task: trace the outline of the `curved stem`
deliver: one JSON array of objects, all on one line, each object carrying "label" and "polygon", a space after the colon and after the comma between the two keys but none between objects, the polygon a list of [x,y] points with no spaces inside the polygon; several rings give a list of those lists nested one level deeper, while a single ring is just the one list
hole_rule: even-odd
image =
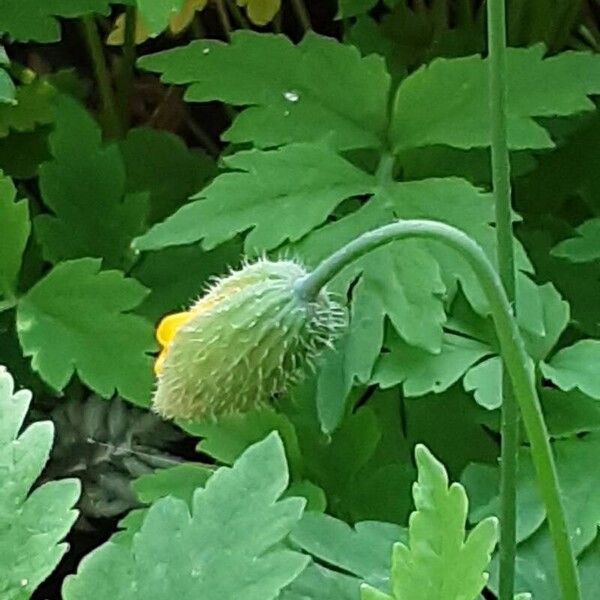
[{"label": "curved stem", "polygon": [[[505,0],[488,0],[487,8],[489,62],[489,83],[491,138],[491,156],[496,228],[498,270],[509,301],[514,307],[516,286],[514,250],[511,209],[510,164],[507,134],[506,101],[506,21]],[[499,600],[513,600],[514,591],[516,548],[516,478],[518,463],[518,444],[519,410],[506,372],[503,368],[501,395],[502,399],[500,485],[500,536],[499,559]]]},{"label": "curved stem", "polygon": [[472,268],[487,298],[497,334],[504,364],[510,378],[515,396],[519,404],[525,428],[528,435],[539,488],[546,508],[549,527],[553,542],[563,600],[580,600],[578,574],[561,498],[557,473],[549,439],[535,384],[533,364],[525,349],[524,343],[513,315],[510,304],[500,278],[484,252],[477,243],[460,230],[440,222],[421,220],[406,220],[383,226],[360,236],[324,260],[317,268],[298,283],[296,293],[303,298],[314,298],[326,283],[352,262],[369,252],[393,241],[411,238],[427,239],[443,243],[458,252]]}]

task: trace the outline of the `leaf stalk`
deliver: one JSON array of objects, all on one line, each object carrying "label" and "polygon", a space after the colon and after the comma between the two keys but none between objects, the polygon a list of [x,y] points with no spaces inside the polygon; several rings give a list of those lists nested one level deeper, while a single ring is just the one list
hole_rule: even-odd
[{"label": "leaf stalk", "polygon": [[103,119],[103,125],[106,133],[110,138],[118,137],[121,131],[120,124],[116,107],[116,103],[108,68],[106,63],[102,44],[93,15],[86,15],[81,18],[81,25],[84,37],[87,45],[98,86],[102,107],[101,111]]},{"label": "leaf stalk", "polygon": [[130,121],[130,98],[131,94],[136,53],[135,41],[137,20],[137,8],[134,6],[127,6],[125,13],[125,27],[122,60],[119,71],[118,90],[118,104],[123,133],[129,129]]},{"label": "leaf stalk", "polygon": [[231,41],[232,29],[232,25],[225,5],[224,0],[216,0],[215,4],[218,16],[224,33],[227,41]]},{"label": "leaf stalk", "polygon": [[292,0],[292,5],[293,9],[296,14],[297,18],[305,32],[308,32],[312,27],[310,17],[307,9],[305,4],[303,0]]}]

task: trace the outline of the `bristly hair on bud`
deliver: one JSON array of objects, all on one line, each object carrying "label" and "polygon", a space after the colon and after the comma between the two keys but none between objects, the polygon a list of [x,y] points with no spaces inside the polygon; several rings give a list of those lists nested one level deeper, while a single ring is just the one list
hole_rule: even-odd
[{"label": "bristly hair on bud", "polygon": [[347,325],[347,311],[323,288],[314,299],[306,299],[296,292],[296,284],[307,275],[306,269],[296,261],[259,259],[217,281],[206,294],[185,313],[165,317],[156,334],[164,349],[156,365],[158,380],[153,402],[154,409],[164,417],[196,420],[209,419],[222,415],[248,411],[266,404],[274,394],[283,392],[313,368],[320,353],[327,347],[331,347]]}]

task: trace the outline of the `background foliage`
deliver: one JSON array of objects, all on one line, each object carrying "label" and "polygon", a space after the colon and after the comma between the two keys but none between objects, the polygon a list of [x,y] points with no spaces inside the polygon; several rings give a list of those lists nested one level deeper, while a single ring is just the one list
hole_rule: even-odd
[{"label": "background foliage", "polygon": [[[92,586],[98,597],[163,598],[166,594],[316,600],[417,597],[418,574],[407,574],[397,556],[418,555],[431,523],[412,544],[413,520],[407,538],[408,514],[423,509],[410,492],[419,465],[419,485],[448,488],[432,456],[413,462],[414,445],[425,444],[444,464],[452,480],[462,480],[470,498],[468,524],[478,560],[468,561],[462,583],[474,581],[474,599],[493,544],[489,519],[498,512],[498,422],[500,361],[482,290],[459,257],[431,242],[403,242],[377,251],[342,272],[332,284],[350,306],[351,326],[335,351],[326,356],[317,374],[272,407],[212,423],[163,424],[147,410],[152,394],[155,325],[164,314],[187,307],[214,275],[237,266],[245,255],[292,255],[312,266],[359,233],[399,218],[436,218],[470,233],[494,259],[493,207],[490,195],[487,63],[485,57],[484,6],[476,0],[5,0],[0,3],[0,358],[20,385],[33,389],[32,425],[41,441],[28,441],[40,456],[20,482],[19,501],[29,505],[42,495],[55,522],[44,526],[44,539],[58,545],[70,527],[77,485],[64,477],[78,477],[83,484],[79,518],[70,535],[71,549],[53,576],[36,592],[41,597],[85,598]],[[599,6],[596,0],[509,1],[508,130],[514,179],[516,242],[519,247],[516,315],[535,363],[539,389],[553,439],[568,517],[578,555],[585,599],[599,596],[600,196],[598,195],[597,154],[600,146],[600,119],[595,96],[600,94]],[[522,440],[518,492],[518,590],[544,600],[558,599],[544,510],[533,481],[526,439]],[[57,546],[52,558],[18,576],[10,598],[26,598],[53,570],[66,546]],[[21,391],[14,395],[5,375],[0,416],[27,412]],[[53,452],[37,488],[24,502],[49,453],[50,418],[57,431]],[[14,444],[22,419],[0,437],[1,444]],[[492,557],[486,598],[496,590],[496,557]],[[228,581],[219,575],[232,569],[249,573],[248,580]],[[0,547],[15,547],[0,521]],[[260,537],[244,519],[261,519]],[[0,559],[0,573],[20,558]],[[464,521],[456,531],[457,544],[464,541]],[[466,511],[462,498],[452,510]]]}]

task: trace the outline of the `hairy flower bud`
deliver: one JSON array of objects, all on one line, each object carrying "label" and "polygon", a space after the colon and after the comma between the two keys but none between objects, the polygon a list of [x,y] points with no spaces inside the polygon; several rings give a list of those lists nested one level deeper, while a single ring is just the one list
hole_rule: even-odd
[{"label": "hairy flower bud", "polygon": [[164,349],[157,362],[158,384],[154,399],[154,409],[166,418],[201,419],[250,410],[264,404],[274,394],[282,392],[291,384],[299,380],[307,369],[314,368],[316,358],[325,347],[330,347],[345,327],[347,319],[344,307],[332,300],[324,289],[314,300],[304,300],[295,291],[295,284],[308,273],[296,262],[260,260],[220,280],[188,312],[166,317],[158,328],[157,336]]}]

